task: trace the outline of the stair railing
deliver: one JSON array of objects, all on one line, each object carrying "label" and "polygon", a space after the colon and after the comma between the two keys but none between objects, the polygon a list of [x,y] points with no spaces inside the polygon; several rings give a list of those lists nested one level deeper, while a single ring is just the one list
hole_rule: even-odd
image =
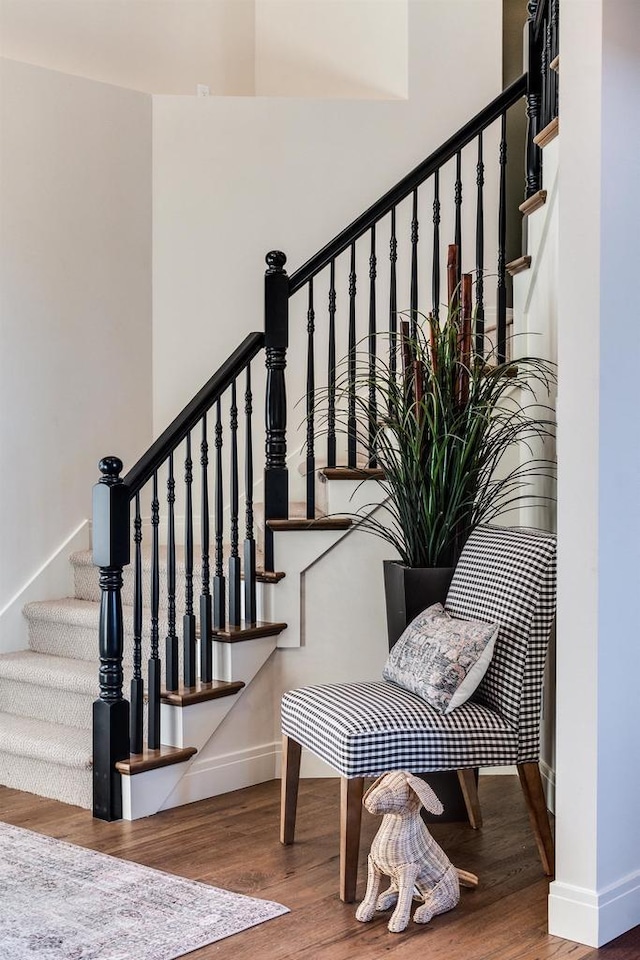
[{"label": "stair railing", "polygon": [[[306,377],[306,514],[315,517],[316,430],[315,398],[318,387],[318,293],[324,284],[327,323],[320,325],[328,346],[324,368],[328,395],[326,465],[335,468],[343,457],[337,442],[336,362],[341,344],[345,344],[352,389],[344,415],[347,425],[346,467],[357,468],[360,452],[370,466],[375,465],[375,389],[370,389],[369,449],[358,450],[355,414],[356,347],[361,340],[368,342],[370,370],[374,372],[381,312],[389,335],[389,366],[395,370],[399,312],[406,308],[413,325],[421,312],[440,315],[441,291],[453,282],[440,246],[452,239],[457,252],[455,280],[459,286],[466,260],[475,270],[474,316],[476,352],[484,353],[487,314],[495,313],[496,338],[492,348],[499,362],[506,358],[507,299],[506,238],[507,114],[526,96],[529,121],[526,181],[527,196],[539,189],[541,170],[540,149],[532,140],[557,112],[557,77],[552,67],[558,48],[558,0],[529,3],[529,69],[450,138],[289,277],[285,271],[286,255],[278,250],[268,253],[265,280],[265,332],[250,334],[124,478],[122,460],[109,456],[100,461],[101,480],[94,486],[93,555],[100,572],[99,698],[94,705],[94,816],[111,821],[122,817],[121,777],[115,764],[143,751],[145,687],[142,672],[146,612],[149,633],[147,750],[159,751],[162,692],[160,634],[165,633],[165,690],[179,689],[181,658],[183,687],[212,682],[212,638],[227,628],[240,627],[243,601],[245,623],[256,623],[256,547],[254,531],[251,362],[264,347],[266,363],[264,505],[264,574],[274,571],[273,536],[267,521],[289,517],[286,364],[289,343],[291,301],[304,289]],[[133,670],[130,702],[123,697],[125,632],[122,598],[124,569],[130,563],[132,540],[134,560],[132,591]],[[184,446],[184,483],[180,502],[184,512],[184,598],[178,603],[176,546],[176,482],[179,447]],[[245,506],[244,565],[240,556],[239,395],[244,388]],[[200,565],[194,561],[194,484],[200,495]],[[209,466],[214,460],[213,557],[211,553]],[[150,500],[150,548],[145,556],[143,501]],[[485,187],[491,178],[498,202],[486,217]],[[432,213],[426,241],[420,236],[420,216],[428,202]],[[198,624],[195,579],[201,581],[199,605],[200,665],[196,663]],[[230,556],[225,558],[224,517],[229,503]],[[359,297],[358,274],[368,273],[368,298]],[[383,220],[387,226],[388,258],[380,258]],[[160,584],[161,550],[167,551],[166,584]],[[463,205],[468,177],[473,177],[472,204]],[[164,585],[167,624],[160,624],[160,603]],[[178,606],[182,611],[182,651],[178,639]],[[209,457],[212,424],[215,455]],[[381,309],[381,279],[387,283]],[[493,296],[486,281],[495,276]],[[160,543],[163,520],[167,546]],[[225,422],[230,436],[224,444]]]},{"label": "stair railing", "polygon": [[[100,569],[99,670],[99,697],[93,708],[94,816],[108,821],[122,818],[121,777],[115,765],[144,750],[144,699],[148,699],[146,750],[159,751],[161,744],[161,696],[181,688],[191,689],[213,683],[212,640],[220,633],[256,623],[256,550],[253,503],[253,458],[251,362],[265,346],[264,333],[250,334],[123,478],[121,459],[106,456],[99,465],[102,476],[93,493],[93,560]],[[134,539],[131,626],[133,653],[130,703],[123,695],[125,635],[122,598],[124,569],[129,563]],[[177,590],[176,482],[180,450],[184,471],[184,486],[180,492],[180,506],[184,511],[183,596]],[[239,511],[241,495],[239,441],[244,438],[244,564],[240,558],[241,520]],[[150,505],[149,552],[143,554],[143,505]],[[194,501],[199,493],[200,541],[198,549],[194,532]],[[228,531],[231,553],[225,558],[225,504],[230,504]],[[166,583],[160,583],[160,555],[166,549]],[[161,593],[166,601],[167,622],[160,624]],[[146,698],[142,666],[148,636]],[[165,636],[164,685],[160,647],[161,633]],[[182,650],[178,638],[178,613],[182,612]],[[213,499],[213,539],[210,530],[210,503]],[[199,619],[200,661],[196,662]],[[161,522],[167,538],[161,546]],[[197,618],[195,594],[199,592],[199,614]],[[213,484],[208,475],[213,460]],[[280,349],[267,338],[271,350]],[[244,399],[244,418],[239,408]]]},{"label": "stair railing", "polygon": [[[291,324],[292,338],[306,327],[306,343],[295,343],[296,356],[306,353],[306,516],[311,520],[316,514],[315,475],[319,457],[314,401],[320,389],[327,398],[325,465],[331,467],[375,466],[375,389],[371,389],[369,447],[362,450],[356,426],[356,353],[359,345],[369,352],[370,371],[373,378],[380,331],[388,334],[388,365],[395,370],[399,311],[406,310],[414,326],[420,313],[439,315],[446,284],[446,258],[441,255],[442,246],[452,240],[458,252],[457,279],[459,285],[465,262],[475,275],[475,343],[479,354],[484,351],[487,316],[497,331],[492,346],[499,363],[507,357],[507,283],[506,258],[507,112],[520,104],[523,110],[529,82],[526,74],[517,79],[479,113],[289,277],[284,273],[285,254],[269,254],[268,285],[278,283],[277,311],[282,320],[290,313],[300,320]],[[286,406],[284,382],[284,346],[272,351],[280,364],[271,377],[278,396],[271,403],[272,433],[278,454],[277,469],[282,471],[286,454]],[[279,496],[267,500],[266,519],[286,516],[285,477],[273,473]],[[348,400],[342,412],[336,392],[336,358],[347,357]],[[486,188],[490,180],[496,199],[487,215]],[[326,344],[326,359],[319,365],[318,332]],[[422,238],[423,211],[430,209],[430,228]],[[346,451],[338,450],[337,434],[347,432]],[[368,279],[363,292],[359,280],[363,271]],[[381,257],[383,235],[389,255]],[[267,292],[267,318],[273,309]],[[495,288],[489,290],[489,279],[495,279]],[[346,425],[346,432],[338,429],[339,421]],[[462,205],[468,194],[472,202]]]},{"label": "stair railing", "polygon": [[559,0],[529,0],[527,28],[527,113],[528,119],[526,189],[526,199],[540,190],[542,183],[542,150],[536,139],[558,115],[559,17]]}]

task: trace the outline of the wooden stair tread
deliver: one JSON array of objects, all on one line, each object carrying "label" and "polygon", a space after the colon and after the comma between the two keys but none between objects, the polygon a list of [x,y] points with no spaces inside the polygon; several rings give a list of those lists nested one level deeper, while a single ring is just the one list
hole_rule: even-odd
[{"label": "wooden stair tread", "polygon": [[326,530],[347,530],[352,524],[352,519],[345,517],[322,517],[311,520],[294,518],[292,519],[276,519],[267,521],[267,525],[274,531]]},{"label": "wooden stair tread", "polygon": [[278,635],[287,628],[287,624],[283,622],[270,622],[258,621],[254,624],[246,624],[239,626],[227,626],[225,629],[213,631],[213,639],[218,641],[232,643],[248,640]]},{"label": "wooden stair tread", "polygon": [[543,148],[557,137],[559,133],[559,118],[555,117],[552,121],[543,128],[534,138],[534,143],[541,148]]},{"label": "wooden stair tread", "polygon": [[530,197],[519,206],[520,212],[526,217],[541,207],[546,203],[547,195],[547,190],[539,190]]},{"label": "wooden stair tread", "polygon": [[214,680],[210,682],[197,681],[196,685],[192,687],[186,687],[181,683],[177,691],[161,690],[161,702],[182,707],[234,695],[246,685],[243,681],[226,681]]},{"label": "wooden stair tread", "polygon": [[[287,574],[283,571],[268,571],[261,569],[256,571],[256,581],[263,583],[277,583],[284,579]],[[242,579],[244,579],[244,571],[242,574]]]},{"label": "wooden stair tread", "polygon": [[162,744],[158,750],[153,750],[145,748],[141,754],[131,754],[128,760],[124,760],[116,762],[116,769],[123,775],[130,776],[167,766],[185,762],[198,752],[194,746],[181,748]]},{"label": "wooden stair tread", "polygon": [[384,479],[384,470],[378,467],[376,468],[353,468],[341,466],[342,467],[325,467],[320,472],[321,476],[328,480],[353,480]]},{"label": "wooden stair tread", "polygon": [[531,255],[525,255],[512,261],[506,265],[506,269],[512,277],[521,272],[530,268],[532,260]]}]

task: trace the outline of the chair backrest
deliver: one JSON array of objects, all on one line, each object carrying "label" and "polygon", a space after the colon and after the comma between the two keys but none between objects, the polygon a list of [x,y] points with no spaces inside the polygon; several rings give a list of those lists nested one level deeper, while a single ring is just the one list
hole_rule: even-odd
[{"label": "chair backrest", "polygon": [[550,631],[555,613],[556,585],[556,539],[554,535],[525,528],[503,528],[495,526],[483,526],[476,529],[466,543],[455,571],[446,602],[446,608],[455,617],[500,623],[500,629],[491,663],[473,699],[499,712],[518,732],[518,762],[537,760],[539,755],[539,730],[544,667]]}]

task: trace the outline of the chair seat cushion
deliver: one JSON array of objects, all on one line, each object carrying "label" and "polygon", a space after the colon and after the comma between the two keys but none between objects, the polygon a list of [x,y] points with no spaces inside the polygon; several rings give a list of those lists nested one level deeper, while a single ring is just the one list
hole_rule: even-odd
[{"label": "chair seat cushion", "polygon": [[321,758],[345,777],[378,776],[391,769],[405,769],[415,773],[480,766],[506,765],[516,762],[518,749],[516,733],[503,718],[486,706],[468,700],[449,714],[442,714],[414,694],[386,681],[309,686],[288,691],[282,699],[282,732]]}]

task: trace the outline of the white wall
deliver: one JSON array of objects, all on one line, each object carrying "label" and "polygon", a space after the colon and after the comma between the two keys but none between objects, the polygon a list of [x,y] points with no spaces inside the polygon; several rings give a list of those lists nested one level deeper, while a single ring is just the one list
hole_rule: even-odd
[{"label": "white wall", "polygon": [[148,96],[10,61],[2,61],[0,202],[2,221],[0,268],[1,323],[0,338],[0,531],[0,610],[23,586],[31,576],[91,512],[91,487],[97,478],[98,458],[116,452],[130,465],[151,439],[151,104]]},{"label": "white wall", "polygon": [[0,10],[2,56],[149,93],[196,94],[196,84],[210,85],[212,95],[251,95],[254,91],[254,0],[116,0],[3,0]]},{"label": "white wall", "polygon": [[640,422],[637,415],[637,359],[640,348],[640,332],[631,301],[639,251],[637,227],[640,205],[635,138],[628,134],[640,123],[640,6],[633,0],[565,0],[562,6],[561,63],[561,179],[559,235],[559,489],[558,512],[559,556],[557,770],[557,867],[550,898],[550,932],[596,946],[605,943],[640,922],[640,853],[638,737],[640,708],[637,686],[640,664],[635,598],[640,574],[640,514],[636,508],[640,478]]},{"label": "white wall", "polygon": [[407,0],[272,0],[255,0],[255,91],[260,96],[338,97],[375,99],[406,97],[408,80],[407,47]]},{"label": "white wall", "polygon": [[[154,97],[154,429],[161,430],[249,330],[262,329],[264,254],[277,247],[287,253],[291,272],[501,90],[501,4],[496,0],[461,0],[431,3],[418,0],[409,4],[409,97],[408,101],[314,100],[275,98],[246,99]],[[303,396],[304,384],[299,358],[288,387],[291,400]],[[292,316],[292,337],[304,330],[306,306],[299,297]],[[427,219],[422,242],[428,246],[431,202],[422,213]],[[318,290],[319,310],[324,309],[325,293]],[[385,254],[387,240],[380,236],[381,256]],[[291,414],[292,424],[302,418],[299,411]],[[197,343],[197,351],[185,349],[186,343]],[[455,68],[455,62],[465,62],[465,71]],[[303,356],[300,345],[290,356]],[[443,227],[443,244],[451,239]],[[363,281],[360,302],[365,305]]]}]

